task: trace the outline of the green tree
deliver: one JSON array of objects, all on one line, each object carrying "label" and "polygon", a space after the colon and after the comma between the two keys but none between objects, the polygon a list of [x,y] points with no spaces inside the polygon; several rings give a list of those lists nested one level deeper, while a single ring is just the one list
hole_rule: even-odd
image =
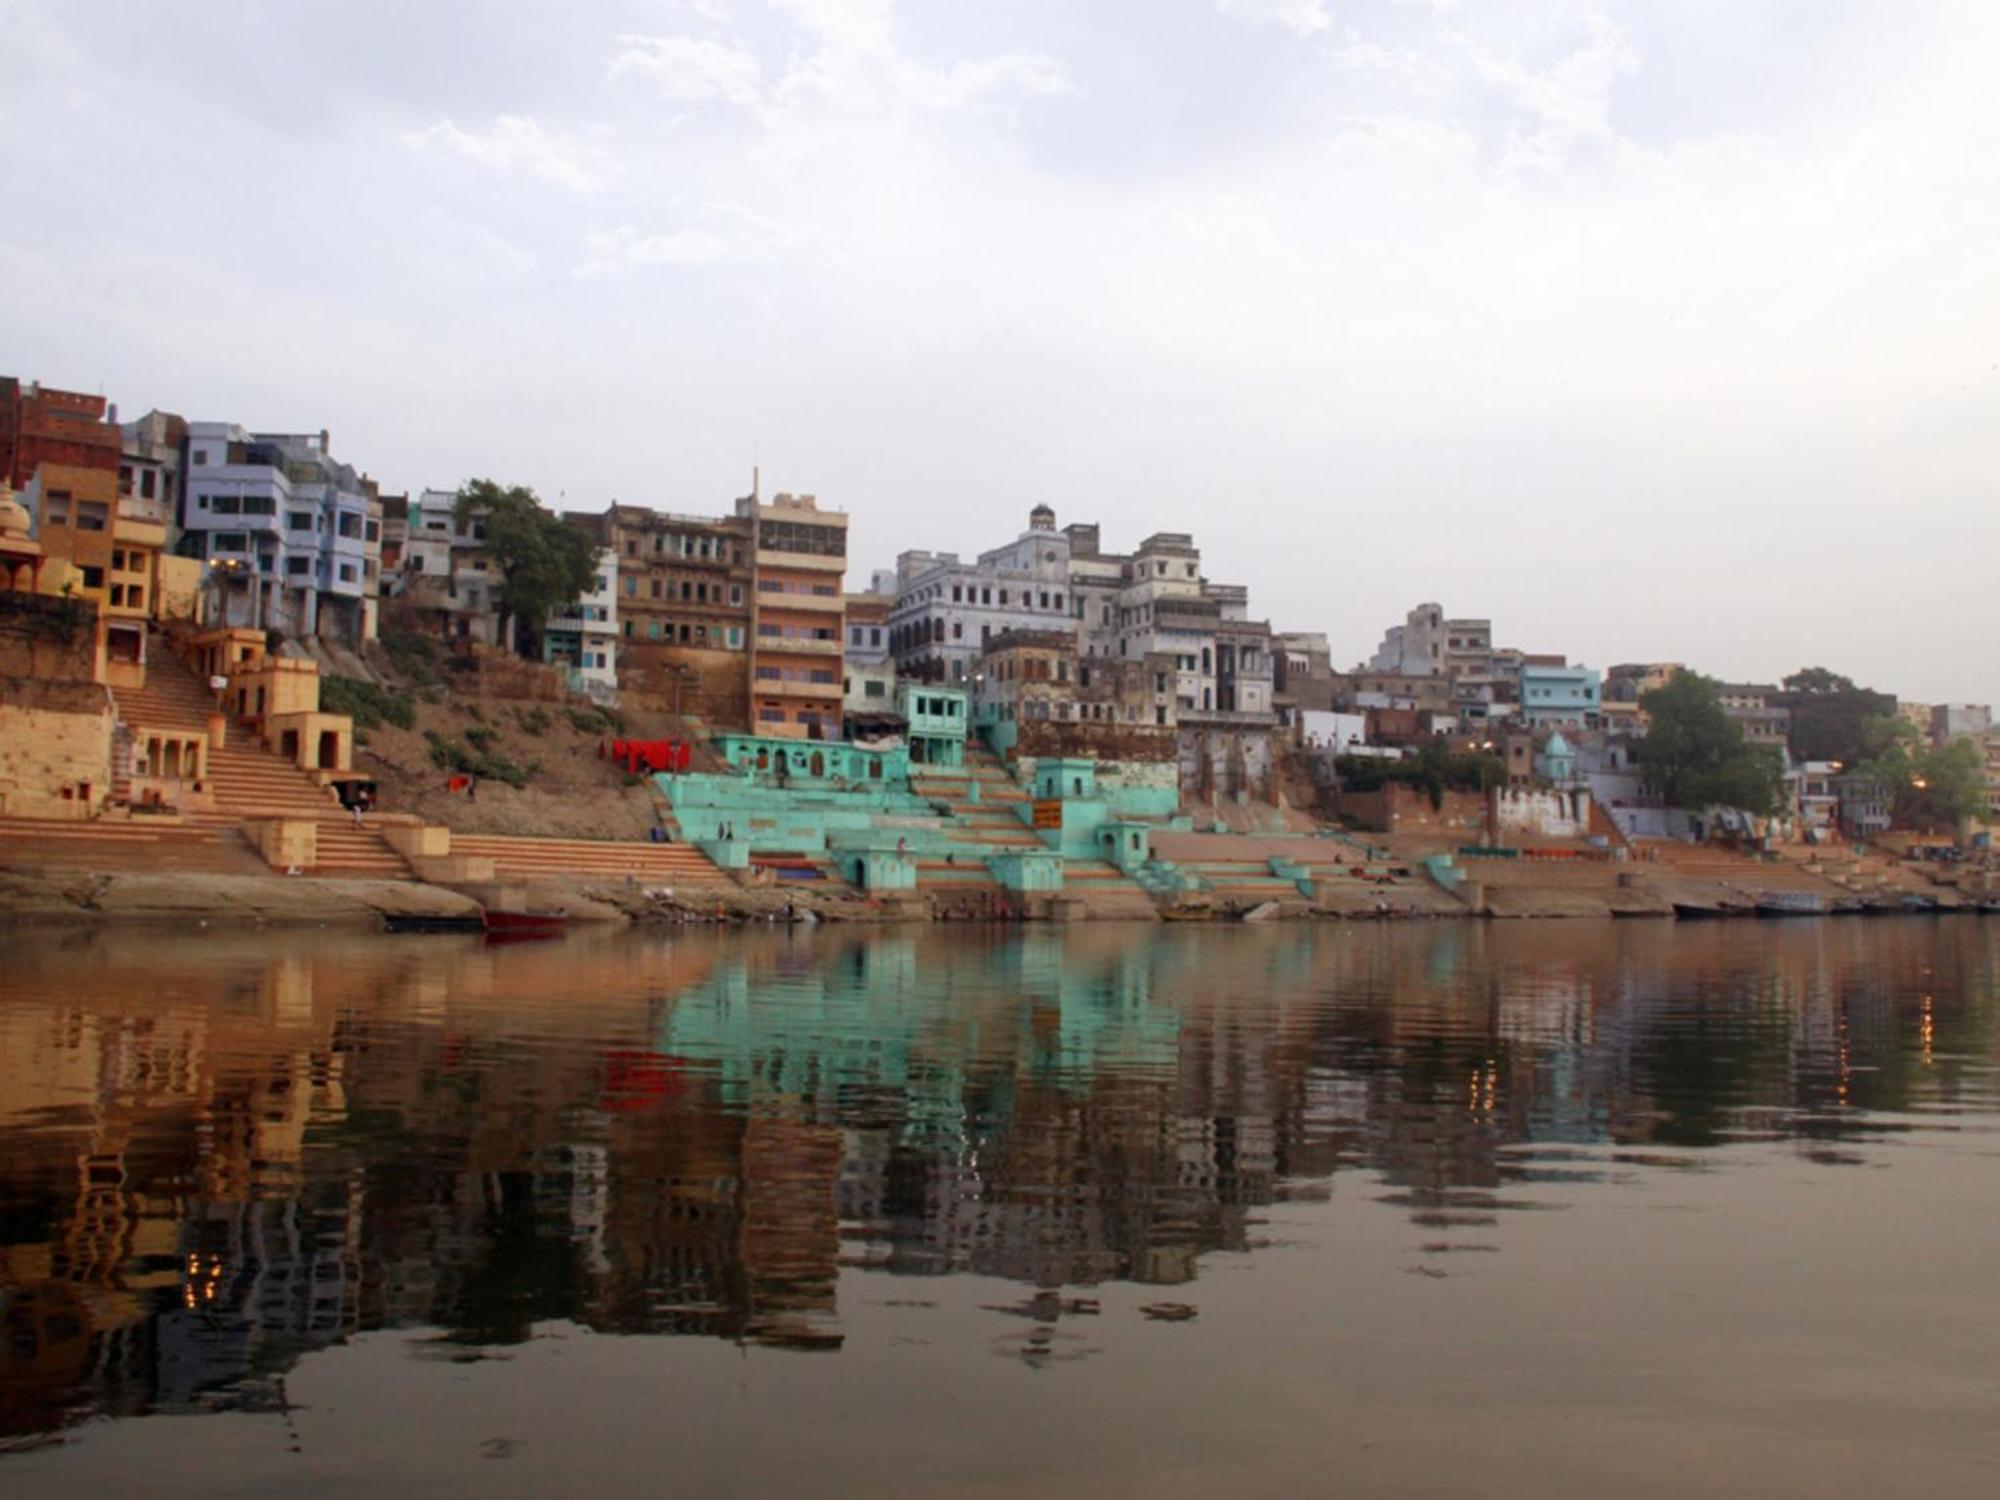
[{"label": "green tree", "polygon": [[1764,817],[1779,811],[1784,799],[1783,760],[1774,748],[1745,744],[1741,728],[1723,710],[1715,680],[1684,669],[1665,685],[1646,694],[1641,702],[1652,723],[1636,754],[1648,787],[1672,806],[1693,810],[1722,804]]},{"label": "green tree", "polygon": [[549,613],[580,598],[591,587],[596,565],[596,544],[586,533],[545,509],[531,489],[520,486],[503,487],[491,479],[472,479],[458,490],[454,516],[461,530],[476,525],[483,528],[482,546],[501,574],[502,584],[498,598],[502,619],[501,641],[512,645],[517,631],[524,631],[537,648]]},{"label": "green tree", "polygon": [[1800,760],[1836,761],[1847,767],[1857,766],[1869,757],[1864,727],[1870,719],[1894,716],[1896,705],[1894,697],[1857,686],[1852,679],[1822,667],[1808,667],[1785,677],[1776,702],[1790,711],[1789,743],[1792,754]]},{"label": "green tree", "polygon": [[1955,829],[1962,821],[1983,817],[1989,805],[1983,756],[1976,741],[1962,737],[1936,748],[1925,746],[1913,726],[1898,719],[1872,719],[1866,727],[1870,753],[1860,768],[1883,788],[1891,803],[1893,819],[1899,826],[1929,830]]}]

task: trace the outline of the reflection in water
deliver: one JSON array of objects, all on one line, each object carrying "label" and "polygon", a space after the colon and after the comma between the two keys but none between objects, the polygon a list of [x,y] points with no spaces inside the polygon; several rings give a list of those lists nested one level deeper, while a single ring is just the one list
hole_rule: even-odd
[{"label": "reflection in water", "polygon": [[[1170,931],[1132,929],[580,938],[497,949],[458,939],[52,935],[16,943],[0,981],[0,1438],[18,1446],[92,1415],[284,1407],[284,1377],[304,1352],[373,1328],[423,1328],[425,1359],[479,1360],[559,1319],[603,1333],[699,1335],[802,1350],[842,1348],[842,1269],[926,1278],[969,1272],[1021,1283],[1018,1298],[987,1303],[1000,1351],[1036,1366],[1087,1358],[1097,1347],[1095,1288],[1118,1280],[1179,1288],[1216,1252],[1257,1250],[1270,1205],[1356,1190],[1407,1217],[1422,1276],[1506,1247],[1507,1221],[1646,1174],[1703,1171],[1740,1143],[1772,1143],[1828,1167],[1860,1160],[1860,1144],[1994,1108],[1996,926],[1969,919],[1685,929],[1660,924]],[[1168,1291],[1145,1299],[1149,1320],[1193,1319],[1194,1302]]]}]

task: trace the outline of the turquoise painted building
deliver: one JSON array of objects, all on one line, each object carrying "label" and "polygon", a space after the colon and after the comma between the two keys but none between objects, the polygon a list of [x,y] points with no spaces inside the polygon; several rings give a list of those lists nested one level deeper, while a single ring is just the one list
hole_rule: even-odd
[{"label": "turquoise painted building", "polygon": [[910,760],[920,765],[954,767],[964,765],[970,713],[969,695],[963,690],[905,681],[897,685],[897,712],[906,720]]},{"label": "turquoise painted building", "polygon": [[1531,725],[1568,724],[1595,728],[1601,720],[1601,674],[1597,669],[1580,666],[1558,666],[1523,663],[1519,673],[1519,700],[1521,713]]}]

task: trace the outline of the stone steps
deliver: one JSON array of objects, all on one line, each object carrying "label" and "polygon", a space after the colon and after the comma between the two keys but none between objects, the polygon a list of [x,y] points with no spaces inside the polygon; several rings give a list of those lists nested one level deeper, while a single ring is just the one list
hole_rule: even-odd
[{"label": "stone steps", "polygon": [[268,868],[234,828],[25,818],[0,818],[0,861],[29,867],[89,870],[107,873],[210,873],[240,875],[268,874]]},{"label": "stone steps", "polygon": [[454,834],[452,854],[493,859],[496,877],[504,880],[554,876],[619,877],[630,875],[650,881],[685,885],[728,883],[725,874],[697,848],[686,844],[660,844],[618,841],[538,839],[521,837]]}]

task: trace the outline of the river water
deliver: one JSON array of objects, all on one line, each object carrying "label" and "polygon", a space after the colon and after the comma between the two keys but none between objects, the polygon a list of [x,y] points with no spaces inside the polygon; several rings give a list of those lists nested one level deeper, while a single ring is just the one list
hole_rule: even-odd
[{"label": "river water", "polygon": [[0,960],[0,1494],[27,1495],[739,1495],[1994,1496],[2000,1482],[2000,923],[1970,917],[1720,924],[1592,923],[605,934],[502,947],[457,937],[114,932],[7,934]]}]

